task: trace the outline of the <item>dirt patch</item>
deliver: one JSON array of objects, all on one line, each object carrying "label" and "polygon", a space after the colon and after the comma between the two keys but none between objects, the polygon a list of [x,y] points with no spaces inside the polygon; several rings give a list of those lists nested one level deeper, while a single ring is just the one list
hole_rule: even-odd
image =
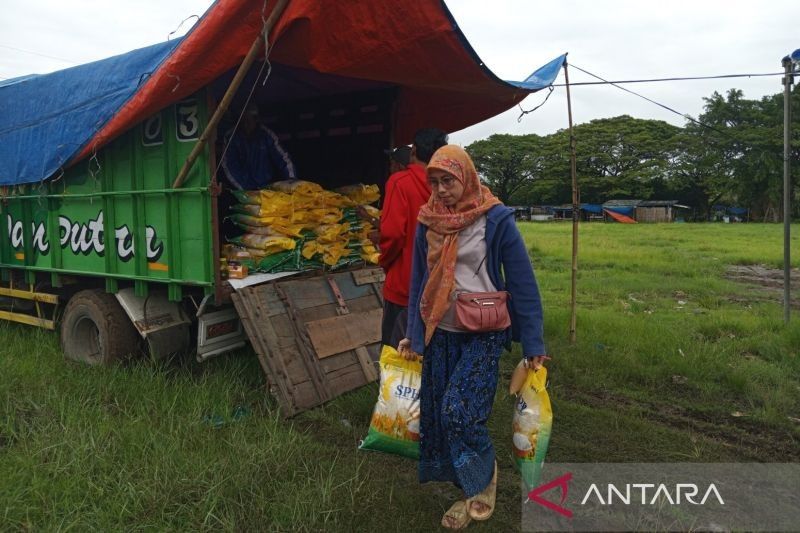
[{"label": "dirt patch", "polygon": [[[763,265],[734,265],[727,268],[725,274],[727,279],[750,286],[754,289],[753,297],[745,298],[738,296],[733,296],[728,299],[738,303],[764,302],[765,301],[783,303],[784,273],[782,269],[769,268]],[[794,268],[790,273],[792,292],[790,303],[792,308],[800,309],[800,269]]]},{"label": "dirt patch", "polygon": [[800,450],[796,436],[791,431],[767,426],[754,420],[712,414],[672,403],[650,402],[630,398],[607,391],[589,391],[563,390],[560,394],[566,399],[597,408],[617,408],[636,413],[650,421],[682,431],[689,430],[706,438],[719,442],[724,446],[736,449],[742,458],[757,461],[775,461],[800,460]]}]

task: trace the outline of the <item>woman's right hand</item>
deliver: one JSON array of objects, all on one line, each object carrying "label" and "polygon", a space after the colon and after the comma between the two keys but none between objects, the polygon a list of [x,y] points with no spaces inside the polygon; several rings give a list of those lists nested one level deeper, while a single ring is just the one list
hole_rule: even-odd
[{"label": "woman's right hand", "polygon": [[399,342],[397,350],[399,354],[407,360],[412,360],[420,356],[416,353],[411,349],[411,342],[409,338],[404,338]]}]

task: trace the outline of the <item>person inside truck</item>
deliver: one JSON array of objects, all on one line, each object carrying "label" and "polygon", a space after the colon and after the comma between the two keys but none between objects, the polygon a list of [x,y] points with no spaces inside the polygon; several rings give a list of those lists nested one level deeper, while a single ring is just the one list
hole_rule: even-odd
[{"label": "person inside truck", "polygon": [[426,128],[416,132],[406,168],[392,174],[387,180],[379,232],[380,266],[385,270],[385,280],[383,289],[384,307],[382,326],[382,343],[393,347],[405,336],[406,310],[408,303],[409,285],[414,236],[419,208],[428,201],[431,194],[425,171],[425,167],[435,151],[447,143],[448,137],[444,131],[436,128]]},{"label": "person inside truck", "polygon": [[411,161],[411,146],[402,146],[396,147],[390,150],[386,150],[385,153],[389,156],[390,162],[390,175],[406,170]]},{"label": "person inside truck", "polygon": [[398,350],[407,360],[423,354],[420,394],[420,456],[418,465],[420,482],[450,481],[465,493],[443,516],[442,525],[451,529],[463,529],[472,520],[488,520],[495,508],[497,477],[496,454],[486,425],[491,413],[498,381],[500,354],[513,341],[521,342],[526,368],[539,368],[546,353],[543,338],[543,315],[540,295],[526,246],[515,223],[513,212],[480,183],[474,164],[468,154],[459,146],[447,145],[434,154],[427,167],[427,178],[433,191],[430,199],[419,211],[419,223],[414,241],[408,316],[407,336],[398,344]]},{"label": "person inside truck", "polygon": [[287,151],[282,147],[276,134],[260,122],[258,105],[250,102],[245,109],[239,127],[231,129],[225,136],[225,148],[222,165],[231,187],[242,190],[256,190],[265,188],[270,182],[296,178],[295,168]]}]

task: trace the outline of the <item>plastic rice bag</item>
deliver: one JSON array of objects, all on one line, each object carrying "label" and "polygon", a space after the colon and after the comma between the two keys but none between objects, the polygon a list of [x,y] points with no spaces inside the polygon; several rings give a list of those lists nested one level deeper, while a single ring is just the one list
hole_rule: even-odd
[{"label": "plastic rice bag", "polygon": [[303,225],[291,225],[273,224],[266,226],[253,226],[241,223],[241,222],[234,220],[234,223],[246,233],[261,235],[276,236],[287,236],[300,238],[302,235]]},{"label": "plastic rice bag", "polygon": [[325,190],[315,196],[315,202],[317,206],[326,207],[332,207],[339,208],[349,206],[351,202],[347,197],[335,192]]},{"label": "plastic rice bag", "polygon": [[512,446],[516,464],[528,489],[538,486],[551,434],[553,414],[549,397],[546,389],[547,377],[547,369],[543,366],[537,369],[525,369],[523,360],[517,367],[512,378],[512,392],[517,377],[527,371],[526,375],[518,393],[513,418],[513,426]]},{"label": "plastic rice bag", "polygon": [[255,226],[269,226],[274,225],[291,226],[292,222],[289,218],[285,217],[272,216],[266,217],[255,216],[242,213],[233,213],[229,218],[238,225]]},{"label": "plastic rice bag", "polygon": [[353,205],[364,205],[373,203],[379,200],[380,196],[380,191],[378,185],[369,185],[357,184],[341,187],[336,189],[337,192],[345,196],[351,200]]},{"label": "plastic rice bag", "polygon": [[360,241],[361,249],[360,257],[369,263],[374,264],[378,264],[380,256],[379,252],[375,246],[370,240],[367,239]]},{"label": "plastic rice bag", "polygon": [[358,448],[365,450],[374,450],[397,454],[415,459],[419,459],[419,428],[420,414],[419,395],[422,365],[420,360],[406,360],[392,347],[384,345],[380,356],[380,388],[378,400],[375,406],[367,435]]},{"label": "plastic rice bag", "polygon": [[368,216],[376,219],[380,219],[381,213],[380,209],[376,207],[369,205],[364,205],[363,207],[365,211],[365,212]]},{"label": "plastic rice bag", "polygon": [[341,240],[343,235],[349,231],[350,227],[349,223],[345,222],[344,224],[322,224],[314,228],[313,230],[317,237],[316,240],[320,243],[332,243]]},{"label": "plastic rice bag", "polygon": [[293,250],[297,244],[296,240],[288,237],[252,234],[247,233],[237,237],[230,239],[230,242],[253,249],[264,250],[264,255],[268,255],[282,251]]},{"label": "plastic rice bag", "polygon": [[278,191],[289,194],[294,194],[311,196],[323,192],[323,188],[319,184],[302,180],[284,180],[282,181],[274,182],[269,185],[269,188],[275,191]]},{"label": "plastic rice bag", "polygon": [[261,201],[260,191],[251,191],[237,190],[235,189],[230,191],[240,204],[253,205],[260,205]]}]

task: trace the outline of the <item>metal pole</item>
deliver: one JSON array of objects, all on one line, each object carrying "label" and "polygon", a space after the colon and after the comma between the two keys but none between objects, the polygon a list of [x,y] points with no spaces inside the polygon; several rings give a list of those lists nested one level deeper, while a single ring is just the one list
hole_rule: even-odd
[{"label": "metal pole", "polygon": [[245,77],[250,67],[254,62],[258,54],[263,48],[267,36],[285,8],[289,0],[278,0],[269,17],[264,24],[262,31],[254,41],[227,90],[198,141],[184,163],[171,187],[177,188],[182,185],[196,160],[202,152],[210,137],[214,133],[219,122],[228,108],[235,94]]},{"label": "metal pole", "polygon": [[791,144],[791,86],[793,82],[792,71],[792,60],[787,56],[782,61],[785,71],[785,75],[783,79],[784,89],[784,197],[783,207],[784,227],[784,320],[787,325],[790,320],[791,287],[790,234],[791,212]]},{"label": "metal pole", "polygon": [[576,140],[573,131],[573,124],[570,89],[568,73],[568,65],[566,59],[563,64],[565,74],[565,83],[567,96],[570,146],[570,163],[572,187],[572,259],[571,282],[571,300],[570,341],[573,345],[576,341],[577,303],[577,278],[578,232],[580,211],[579,210],[579,196],[577,179],[576,144]]}]

